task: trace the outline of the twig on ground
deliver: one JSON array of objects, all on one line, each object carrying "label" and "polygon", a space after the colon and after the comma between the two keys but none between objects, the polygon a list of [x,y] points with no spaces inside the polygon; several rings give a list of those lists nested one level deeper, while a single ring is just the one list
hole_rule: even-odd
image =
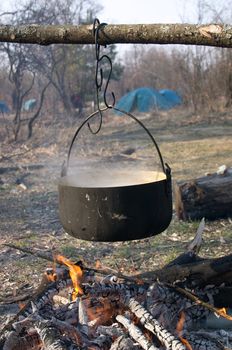
[{"label": "twig on ground", "polygon": [[[15,245],[11,243],[4,243],[3,246],[6,246],[23,252],[37,257],[54,263],[55,261],[53,254],[49,251],[46,253],[28,248]],[[138,280],[136,277],[132,277],[124,275],[119,272],[116,271],[109,268],[104,269],[100,269],[92,268],[84,266],[84,270],[89,271],[90,271],[103,275],[109,275],[109,272],[113,272],[118,278],[122,279],[136,283]]]}]

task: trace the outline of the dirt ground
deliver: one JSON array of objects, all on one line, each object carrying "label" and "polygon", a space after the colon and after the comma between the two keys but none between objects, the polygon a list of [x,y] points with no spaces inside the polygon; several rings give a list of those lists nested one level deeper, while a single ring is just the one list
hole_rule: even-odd
[{"label": "dirt ground", "polygon": [[[187,244],[195,235],[199,222],[178,222],[174,212],[172,222],[166,231],[157,236],[137,241],[109,243],[105,242],[89,242],[76,239],[65,233],[59,220],[57,185],[63,161],[66,159],[67,147],[79,121],[72,126],[52,125],[48,128],[39,125],[33,141],[14,144],[2,143],[0,159],[0,245],[0,261],[1,265],[0,276],[0,303],[4,304],[13,297],[30,293],[38,284],[45,268],[53,264],[47,261],[21,251],[9,247],[3,244],[11,243],[32,251],[60,253],[76,261],[82,259],[88,266],[94,266],[98,259],[103,266],[107,266],[121,272],[131,274],[155,269],[162,266],[184,251]],[[202,176],[208,172],[215,172],[220,165],[232,166],[232,113],[208,115],[204,117],[189,114],[181,109],[174,112],[139,116],[143,122],[155,136],[165,161],[172,169],[173,182]],[[116,123],[107,116],[102,135],[104,139],[97,143],[100,150],[96,150],[94,140],[88,144],[86,134],[82,139],[82,146],[89,151],[88,159],[98,156],[110,160],[122,160],[128,162],[138,160],[150,162],[149,152],[154,152],[153,146],[143,140],[137,124],[120,122],[115,132]],[[207,222],[200,256],[209,257],[222,256],[232,252],[232,220],[228,218],[211,222]]]}]

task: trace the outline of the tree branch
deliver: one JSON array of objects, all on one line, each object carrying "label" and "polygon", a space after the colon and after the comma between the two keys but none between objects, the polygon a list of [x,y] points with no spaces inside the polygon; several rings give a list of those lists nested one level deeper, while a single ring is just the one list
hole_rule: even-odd
[{"label": "tree branch", "polygon": [[[232,26],[224,24],[199,24],[195,25],[187,24],[120,24],[116,25],[107,25],[99,31],[99,44],[117,44],[121,43],[142,44],[173,44],[198,45],[224,47],[232,47]],[[93,25],[81,25],[77,26],[71,25],[26,25],[22,26],[0,25],[0,42],[26,43],[44,45],[63,43],[64,44],[94,44],[94,39],[92,32]]]}]

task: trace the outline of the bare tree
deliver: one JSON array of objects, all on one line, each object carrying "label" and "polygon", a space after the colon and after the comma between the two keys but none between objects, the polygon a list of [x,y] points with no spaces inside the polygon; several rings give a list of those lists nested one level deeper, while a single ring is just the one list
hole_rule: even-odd
[{"label": "bare tree", "polygon": [[12,44],[6,43],[1,46],[1,50],[5,53],[9,63],[9,81],[12,83],[13,87],[12,97],[14,101],[13,105],[15,113],[14,120],[14,125],[13,129],[14,135],[14,139],[17,140],[19,132],[21,127],[22,119],[22,107],[24,98],[27,96],[33,87],[35,79],[35,73],[29,70],[28,66],[28,62],[26,57],[22,46],[18,44]]},{"label": "bare tree", "polygon": [[[52,86],[68,115],[73,113],[70,97],[73,89],[79,93],[84,90],[89,79],[80,72],[85,72],[86,66],[86,54],[91,49],[87,47],[61,45],[40,46],[5,43],[0,44],[1,51],[5,54],[9,64],[9,79],[13,86],[12,97],[12,103],[15,114],[14,121],[14,139],[17,140],[22,125],[28,124],[28,137],[32,136],[33,127],[40,114],[47,90],[48,86]],[[93,15],[100,7],[92,0],[52,0],[48,2],[44,0],[29,0],[18,6],[20,7],[15,11],[2,14],[1,21],[5,24],[10,23],[14,25],[47,24],[68,24],[79,23],[85,21],[93,21]],[[37,100],[37,110],[32,115],[27,114],[26,119],[22,112],[22,109],[25,98],[29,97],[31,92],[37,85],[37,90],[36,94],[40,96]],[[93,66],[94,58],[93,54],[91,61]],[[35,84],[36,81],[40,81],[40,84]]]},{"label": "bare tree", "polygon": [[[91,52],[91,64],[94,65],[94,56],[90,47],[84,46],[70,46],[62,45],[51,45],[48,47],[33,46],[33,49],[29,49],[28,52],[31,62],[35,69],[48,80],[55,90],[64,107],[66,114],[71,115],[74,113],[70,98],[73,93],[77,93],[81,96],[85,90],[86,84],[89,80],[89,73],[93,74],[93,70],[88,73],[88,52]],[[27,23],[60,24],[66,24],[93,23],[93,17],[100,8],[98,4],[92,0],[81,0],[83,1],[70,0],[66,1],[62,0],[51,0],[50,2],[44,1],[30,0],[30,4],[27,16]]]}]

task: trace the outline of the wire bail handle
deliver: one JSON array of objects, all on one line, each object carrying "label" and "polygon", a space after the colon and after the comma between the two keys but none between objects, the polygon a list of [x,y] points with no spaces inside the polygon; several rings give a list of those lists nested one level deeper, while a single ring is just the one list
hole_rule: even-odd
[{"label": "wire bail handle", "polygon": [[[115,95],[112,91],[111,93],[113,100],[110,105],[107,101],[107,91],[111,76],[112,72],[112,62],[109,56],[105,54],[101,56],[100,55],[99,32],[108,24],[104,23],[100,23],[99,19],[95,18],[93,24],[93,34],[95,38],[95,47],[96,61],[95,80],[96,91],[97,105],[97,110],[88,116],[84,121],[78,128],[75,133],[70,144],[67,159],[64,163],[62,167],[61,176],[67,175],[67,171],[69,166],[69,162],[73,145],[78,135],[85,124],[87,124],[89,129],[92,134],[97,134],[100,130],[102,125],[103,119],[103,112],[109,109],[112,109],[123,114],[128,116],[138,123],[143,129],[147,134],[153,143],[155,147],[159,157],[163,171],[166,175],[169,180],[171,176],[171,170],[168,164],[164,162],[158,145],[150,131],[146,128],[144,124],[132,114],[114,107],[116,99],[115,100]],[[103,97],[105,106],[102,109],[100,106],[100,98],[99,96],[102,88],[103,82],[103,69],[99,66],[105,58],[108,61],[110,68],[108,76],[105,84],[105,88],[103,93]],[[98,128],[94,131],[89,123],[91,119],[98,115],[100,116],[100,120]]]}]

